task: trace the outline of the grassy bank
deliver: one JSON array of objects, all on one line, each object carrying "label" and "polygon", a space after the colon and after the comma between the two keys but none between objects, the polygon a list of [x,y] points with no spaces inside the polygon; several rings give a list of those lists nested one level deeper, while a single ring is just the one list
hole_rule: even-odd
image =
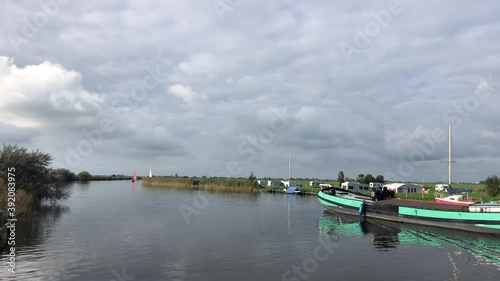
[{"label": "grassy bank", "polygon": [[256,184],[247,179],[239,178],[185,178],[163,177],[146,177],[141,180],[144,185],[169,187],[189,189],[197,188],[207,190],[231,192],[258,192],[261,190],[256,185]]}]

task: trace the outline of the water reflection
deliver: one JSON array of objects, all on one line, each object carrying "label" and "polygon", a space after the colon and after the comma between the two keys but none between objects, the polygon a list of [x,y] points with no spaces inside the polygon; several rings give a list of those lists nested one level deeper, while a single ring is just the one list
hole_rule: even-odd
[{"label": "water reflection", "polygon": [[395,248],[400,244],[399,237],[400,230],[399,229],[386,226],[365,221],[357,216],[337,215],[335,216],[327,215],[318,218],[318,226],[320,231],[320,235],[333,237],[340,239],[343,237],[354,237],[365,236],[370,238],[375,249],[380,250],[387,250]]},{"label": "water reflection", "polygon": [[483,264],[494,265],[500,268],[500,240],[498,236],[492,235],[482,235],[433,227],[420,226],[375,220],[364,221],[363,219],[357,216],[341,215],[334,215],[327,213],[318,218],[318,226],[320,235],[338,239],[353,237],[369,237],[371,240],[375,249],[385,251],[405,245],[416,244],[442,248],[446,245],[451,245],[455,247],[460,251],[468,252],[476,258],[478,263]]},{"label": "water reflection", "polygon": [[[69,208],[67,206],[53,205],[46,205],[48,206],[43,206],[34,214],[24,216],[23,218],[16,223],[16,248],[18,249],[27,248],[38,245],[44,242],[45,239],[49,237],[55,229],[57,222],[61,219],[62,215],[69,212]],[[7,246],[0,251],[2,254],[7,252]]]}]

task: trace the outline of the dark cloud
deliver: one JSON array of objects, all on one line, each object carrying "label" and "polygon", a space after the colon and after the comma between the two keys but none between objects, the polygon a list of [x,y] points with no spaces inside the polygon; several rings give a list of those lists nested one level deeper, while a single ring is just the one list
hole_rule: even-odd
[{"label": "dark cloud", "polygon": [[[447,140],[434,141],[431,152],[423,151],[437,129],[447,135],[447,123],[451,122],[454,129],[454,177],[460,181],[477,181],[499,170],[499,113],[498,109],[500,24],[496,2],[440,1],[421,4],[400,0],[400,10],[366,35],[366,27],[377,25],[378,16],[387,12],[390,1],[347,3],[335,1],[246,1],[222,14],[214,9],[212,1],[107,1],[103,3],[68,2],[49,9],[40,3],[60,3],[55,0],[33,4],[28,1],[10,1],[0,4],[0,56],[4,57],[0,71],[0,125],[2,141],[23,143],[53,154],[57,165],[68,166],[68,151],[83,150],[88,141],[92,148],[74,168],[98,174],[127,173],[142,166],[146,174],[151,167],[161,174],[207,175],[212,172],[224,172],[229,161],[236,161],[242,168],[239,176],[248,176],[252,170],[259,176],[287,176],[288,155],[292,154],[294,165],[293,174],[302,177],[335,178],[339,169],[351,177],[360,173],[385,174],[404,180],[442,180],[446,175]],[[272,131],[277,110],[286,110],[285,124]],[[413,168],[412,173],[401,173],[400,167],[407,160]],[[349,55],[340,47],[346,44],[352,49]],[[34,14],[42,21],[44,12],[48,21],[36,23]],[[271,129],[272,140],[264,139]],[[364,35],[364,46],[358,45]]]}]

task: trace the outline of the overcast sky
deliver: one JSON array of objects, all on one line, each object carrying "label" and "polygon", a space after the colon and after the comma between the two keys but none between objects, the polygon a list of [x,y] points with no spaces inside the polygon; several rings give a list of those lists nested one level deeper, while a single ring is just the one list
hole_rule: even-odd
[{"label": "overcast sky", "polygon": [[292,177],[336,178],[339,169],[352,178],[359,173],[383,174],[390,180],[442,181],[447,179],[448,122],[453,126],[453,181],[476,182],[500,171],[500,89],[500,3],[496,1],[341,1],[278,0],[274,1],[220,0],[148,1],[70,1],[66,0],[14,1],[0,2],[0,141],[50,153],[54,158],[53,166],[68,168],[76,172],[86,170],[93,174],[148,174],[150,168],[156,175],[223,176],[247,177],[253,170],[257,177],[288,177],[288,154],[292,156]]}]

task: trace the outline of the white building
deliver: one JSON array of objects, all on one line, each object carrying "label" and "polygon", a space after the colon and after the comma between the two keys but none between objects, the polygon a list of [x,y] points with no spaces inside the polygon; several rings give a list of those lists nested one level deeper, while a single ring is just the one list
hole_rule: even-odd
[{"label": "white building", "polygon": [[449,187],[449,185],[447,184],[439,184],[435,185],[435,191],[444,192],[448,191]]},{"label": "white building", "polygon": [[274,180],[270,180],[267,182],[267,186],[283,186],[283,183],[280,181]]},{"label": "white building", "polygon": [[280,182],[286,187],[294,186],[297,187],[301,188],[303,187],[303,183],[299,182],[291,181],[291,186],[289,182],[290,181],[284,180]]},{"label": "white building", "polygon": [[268,180],[259,180],[257,181],[259,185],[260,186],[267,186],[268,184]]},{"label": "white building", "polygon": [[375,182],[370,182],[369,184],[370,188],[372,188],[377,187],[382,188],[384,184],[383,183]]},{"label": "white building", "polygon": [[386,186],[388,190],[391,190],[395,192],[396,193],[422,193],[423,189],[421,185],[404,183],[390,183],[392,184],[388,184],[384,185],[385,188]]},{"label": "white building", "polygon": [[334,185],[325,183],[321,183],[320,182],[319,187],[323,189],[328,188],[334,187],[332,186]]},{"label": "white building", "polygon": [[356,182],[343,182],[341,185],[341,189],[357,192],[364,191],[369,191],[370,189],[369,185]]},{"label": "white building", "polygon": [[312,180],[314,181],[310,181],[309,185],[311,186],[309,187],[317,187],[321,184],[319,182]]}]

